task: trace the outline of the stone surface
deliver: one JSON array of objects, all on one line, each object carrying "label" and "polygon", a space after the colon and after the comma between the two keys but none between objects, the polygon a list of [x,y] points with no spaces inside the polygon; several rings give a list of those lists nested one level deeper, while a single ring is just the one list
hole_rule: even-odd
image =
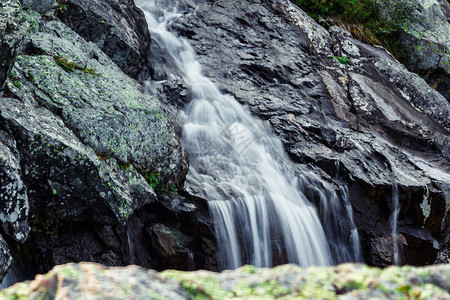
[{"label": "stone surface", "polygon": [[3,89],[5,81],[8,77],[11,69],[14,64],[16,58],[21,44],[24,37],[27,32],[29,25],[26,21],[19,1],[17,0],[10,0],[0,2],[0,58],[1,56],[0,65],[0,90]]},{"label": "stone surface", "polygon": [[[407,18],[401,22],[402,29],[400,33],[399,43],[399,51],[404,54],[408,69],[422,73],[424,75],[431,86],[441,92],[450,101],[450,24],[448,21],[450,13],[450,6],[447,0],[428,0],[424,1],[414,0],[412,1],[406,1]],[[377,1],[382,14],[386,20],[390,20],[396,13],[394,9],[382,1]]]},{"label": "stone surface", "polygon": [[312,267],[304,269],[294,265],[285,265],[270,269],[261,269],[251,266],[244,266],[236,270],[219,273],[205,271],[185,272],[170,270],[159,273],[134,266],[118,268],[110,268],[90,263],[59,265],[47,274],[38,276],[33,280],[17,284],[0,292],[0,299],[54,299],[66,298],[73,299],[103,299],[107,298],[122,299],[218,299],[379,299],[419,298],[424,299],[450,299],[450,265],[440,265],[422,268],[406,267],[391,267],[384,269],[370,268],[361,264],[345,264],[334,267]]},{"label": "stone surface", "polygon": [[[58,19],[43,17],[35,10],[21,12],[31,25],[5,87],[0,103],[0,152],[1,190],[0,221],[5,233],[13,237],[7,241],[15,251],[13,255],[24,263],[31,272],[47,272],[53,265],[76,261],[94,261],[109,265],[134,263],[158,269],[165,267],[188,269],[180,260],[166,261],[159,260],[164,254],[164,249],[155,246],[148,233],[153,226],[184,227],[177,232],[180,238],[195,242],[195,245],[183,244],[183,254],[192,253],[197,268],[205,267],[206,257],[202,248],[214,243],[208,211],[202,199],[192,201],[176,194],[183,182],[188,169],[188,159],[176,133],[172,111],[161,103],[160,96],[145,94],[141,85],[127,75],[96,44],[87,41]],[[8,247],[5,242],[1,247],[0,276],[6,272],[12,262]],[[133,26],[112,18],[108,21],[132,33]],[[177,203],[174,207],[165,197],[175,197]],[[127,10],[124,2],[115,8]],[[214,270],[214,262],[208,262],[210,268]],[[129,4],[131,13],[136,6]]]},{"label": "stone surface", "polygon": [[13,260],[11,255],[9,246],[3,238],[4,237],[0,236],[0,280],[4,281],[3,280],[3,279],[7,273],[12,264]]},{"label": "stone surface", "polygon": [[21,0],[23,9],[27,10],[28,9],[34,10],[44,14],[50,17],[53,16],[56,10],[59,6],[58,2],[55,0]]},{"label": "stone surface", "polygon": [[16,145],[14,138],[5,132],[0,132],[0,177],[1,179],[0,196],[2,200],[0,204],[0,219],[4,231],[17,242],[24,242],[28,236],[30,230],[28,222],[29,210],[29,206],[27,193],[27,189],[21,178],[21,172]]},{"label": "stone surface", "polygon": [[67,9],[60,11],[59,16],[61,20],[88,41],[92,41],[118,65],[125,73],[134,78],[137,78],[146,64],[147,53],[150,45],[150,36],[143,12],[136,7],[133,0],[120,1],[116,0],[98,1],[100,0],[65,0],[63,5],[67,5]]},{"label": "stone surface", "polygon": [[[406,239],[404,263],[433,263],[439,249],[445,249],[441,225],[447,208],[445,198],[449,188],[450,110],[449,102],[417,75],[409,72],[384,49],[367,45],[351,38],[349,34],[338,28],[324,29],[289,1],[279,0],[269,1],[249,0],[245,1],[230,1],[198,2],[195,11],[187,6],[181,17],[172,23],[171,28],[189,40],[196,51],[205,73],[225,92],[233,96],[255,115],[267,121],[282,140],[288,153],[295,162],[321,168],[338,185],[348,186],[356,223],[360,233],[366,261],[373,264],[386,265],[392,263],[383,259],[383,254],[373,250],[383,248],[369,246],[391,236],[390,218],[393,209],[392,186],[398,186],[401,209],[398,230]],[[168,88],[176,83],[159,68],[154,72],[157,79],[169,79]],[[431,212],[427,217],[421,207],[424,202]],[[337,58],[346,56],[349,60],[347,64],[340,63]],[[312,202],[320,202],[310,196]],[[170,66],[165,72],[171,73]],[[182,90],[180,85],[175,89]]]}]

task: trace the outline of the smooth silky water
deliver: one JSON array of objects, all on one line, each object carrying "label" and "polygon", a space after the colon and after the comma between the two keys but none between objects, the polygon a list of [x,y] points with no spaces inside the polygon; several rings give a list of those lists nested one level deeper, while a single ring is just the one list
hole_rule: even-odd
[{"label": "smooth silky water", "polygon": [[[251,264],[263,267],[270,267],[275,263],[296,263],[304,267],[312,265],[329,265],[336,262],[355,260],[355,253],[349,254],[353,249],[359,249],[359,239],[357,246],[352,246],[349,240],[355,241],[350,231],[341,243],[341,249],[345,257],[340,254],[331,255],[329,241],[336,240],[334,234],[326,235],[319,219],[316,209],[308,200],[304,193],[305,178],[309,185],[316,185],[318,189],[328,188],[322,201],[339,201],[336,192],[319,178],[305,173],[300,177],[296,175],[297,166],[292,163],[287,156],[280,141],[263,122],[251,116],[249,112],[231,96],[220,92],[210,79],[202,75],[201,67],[192,48],[185,39],[180,38],[168,30],[171,21],[180,16],[176,10],[179,1],[136,0],[136,4],[144,11],[153,40],[166,55],[165,60],[182,77],[192,94],[192,101],[185,107],[180,118],[183,125],[182,144],[189,152],[190,166],[186,184],[198,191],[198,195],[208,200],[210,212],[214,220],[219,252],[219,267],[223,269],[236,268],[244,264]],[[327,222],[327,213],[322,222]]]},{"label": "smooth silky water", "polygon": [[398,220],[399,214],[401,207],[400,208],[399,198],[398,185],[394,184],[392,187],[391,203],[392,205],[392,213],[390,217],[390,223],[392,231],[393,251],[393,261],[395,265],[401,265],[401,261],[402,245],[400,237],[398,233]]}]

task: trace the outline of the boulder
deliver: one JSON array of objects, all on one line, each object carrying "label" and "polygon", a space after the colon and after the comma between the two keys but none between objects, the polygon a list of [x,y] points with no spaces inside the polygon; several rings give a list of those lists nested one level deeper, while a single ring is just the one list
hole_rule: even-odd
[{"label": "boulder", "polygon": [[65,0],[59,2],[65,7],[60,10],[58,15],[61,20],[86,40],[94,43],[106,54],[128,75],[136,79],[146,66],[147,54],[150,44],[150,36],[143,12],[135,5],[133,0],[120,1],[116,0],[101,1],[95,0]]}]

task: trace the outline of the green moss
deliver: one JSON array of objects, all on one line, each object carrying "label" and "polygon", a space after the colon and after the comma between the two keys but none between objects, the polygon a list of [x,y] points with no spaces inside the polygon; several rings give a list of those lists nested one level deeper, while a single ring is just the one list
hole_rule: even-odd
[{"label": "green moss", "polygon": [[327,289],[320,285],[304,285],[299,291],[299,298],[312,299],[328,299],[330,300],[337,299],[337,295],[332,291]]},{"label": "green moss", "polygon": [[118,162],[118,164],[120,168],[120,169],[125,170],[126,170],[131,166],[131,162],[124,163]]},{"label": "green moss", "polygon": [[159,178],[160,174],[159,172],[144,172],[144,177],[146,180],[157,194],[174,194],[178,192],[178,188],[173,184],[163,184]]},{"label": "green moss", "polygon": [[148,295],[151,299],[158,300],[170,300],[160,295],[155,293],[156,292],[150,291],[149,290]]},{"label": "green moss", "polygon": [[7,289],[0,291],[0,299],[17,300],[24,300],[28,299],[28,284],[25,282],[21,283],[18,283],[11,287]]},{"label": "green moss", "polygon": [[251,265],[245,265],[239,268],[239,270],[244,274],[255,274],[257,272],[258,268],[258,267]]},{"label": "green moss", "polygon": [[269,296],[274,298],[275,299],[285,295],[289,294],[290,290],[280,285],[278,282],[274,281],[267,281],[262,283],[261,283],[255,287],[250,295],[263,296]]},{"label": "green moss", "polygon": [[207,276],[203,274],[201,275],[193,273],[189,273],[172,270],[168,271],[164,271],[161,275],[163,277],[168,277],[173,279],[179,282],[185,289],[189,293],[190,299],[197,300],[201,300],[205,299],[212,300],[219,300],[233,297],[233,293],[222,288],[216,278],[212,275]]},{"label": "green moss", "polygon": [[417,269],[415,270],[417,275],[421,278],[422,281],[425,281],[431,274],[430,270],[426,269],[427,268],[423,268],[421,269]]},{"label": "green moss", "polygon": [[351,291],[357,289],[365,289],[369,287],[375,288],[379,287],[380,283],[373,280],[378,277],[380,273],[380,269],[370,268],[366,266],[362,266],[361,269],[356,272],[340,274],[340,273],[333,275],[335,276],[332,280],[335,284],[338,289],[346,292]]},{"label": "green moss", "polygon": [[78,279],[80,276],[80,271],[77,269],[71,266],[64,266],[64,267],[58,270],[57,273],[69,278],[76,279]]}]

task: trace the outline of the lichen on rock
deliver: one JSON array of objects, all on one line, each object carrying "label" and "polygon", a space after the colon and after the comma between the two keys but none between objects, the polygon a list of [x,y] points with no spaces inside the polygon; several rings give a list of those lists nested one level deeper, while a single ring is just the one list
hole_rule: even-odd
[{"label": "lichen on rock", "polygon": [[270,269],[266,269],[249,266],[244,266],[236,270],[230,270],[217,273],[204,271],[186,272],[170,270],[159,273],[134,266],[122,267],[106,267],[91,263],[59,265],[45,275],[39,275],[32,281],[17,284],[0,292],[0,299],[16,296],[37,299],[44,296],[65,295],[72,298],[94,298],[113,297],[117,299],[142,298],[163,299],[210,299],[214,300],[229,299],[390,299],[409,298],[432,299],[450,299],[450,272],[448,264],[428,267],[390,267],[386,269],[371,268],[361,264],[346,264],[333,267],[312,267],[304,269],[294,265],[285,265]]}]

